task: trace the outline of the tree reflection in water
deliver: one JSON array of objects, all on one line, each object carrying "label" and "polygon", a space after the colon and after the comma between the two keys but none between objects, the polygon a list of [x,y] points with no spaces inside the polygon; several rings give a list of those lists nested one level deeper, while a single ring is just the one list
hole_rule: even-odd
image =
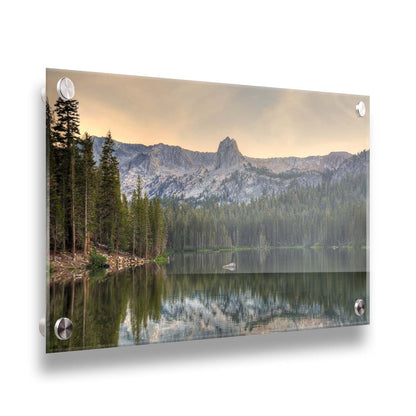
[{"label": "tree reflection in water", "polygon": [[[107,347],[122,345],[261,333],[313,327],[351,325],[368,323],[369,313],[360,318],[354,314],[354,301],[358,298],[366,299],[367,287],[367,272],[269,273],[226,273],[168,275],[165,266],[147,265],[107,275],[105,271],[76,278],[65,284],[51,283],[47,348],[48,352]],[[70,318],[74,325],[74,333],[69,341],[59,341],[52,332],[55,320],[64,316]]]}]

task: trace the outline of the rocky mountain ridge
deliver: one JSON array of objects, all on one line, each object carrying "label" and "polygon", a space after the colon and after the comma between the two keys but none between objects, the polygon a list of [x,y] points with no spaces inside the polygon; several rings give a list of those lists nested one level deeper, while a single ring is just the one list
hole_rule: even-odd
[{"label": "rocky mountain ridge", "polygon": [[[350,173],[354,175],[368,170],[368,157],[358,157],[346,152],[333,152],[323,156],[269,158],[265,159],[252,158],[242,155],[235,140],[227,137],[219,143],[217,152],[198,152],[160,143],[155,145],[130,144],[115,141],[115,155],[119,161],[122,187],[122,191],[130,198],[136,183],[138,174],[142,177],[143,187],[150,197],[175,198],[197,202],[213,197],[223,202],[245,202],[265,194],[278,193],[300,186],[316,186],[329,176],[337,182]],[[94,157],[98,163],[105,138],[95,136],[94,145]]]}]

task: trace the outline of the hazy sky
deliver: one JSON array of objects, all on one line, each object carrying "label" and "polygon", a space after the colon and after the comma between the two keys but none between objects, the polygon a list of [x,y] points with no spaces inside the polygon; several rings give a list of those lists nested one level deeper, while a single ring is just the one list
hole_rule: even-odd
[{"label": "hazy sky", "polygon": [[[369,148],[369,98],[362,96],[309,92],[303,91],[153,78],[47,69],[47,94],[52,108],[57,98],[56,85],[60,77],[67,76],[75,83],[75,98],[79,101],[80,123],[81,134],[87,131],[92,135],[103,136],[111,129],[113,139],[123,142],[149,144],[162,143],[179,146],[192,150],[215,152],[219,142],[227,136],[236,139],[240,150],[244,155],[256,157],[303,156],[327,154],[332,151],[347,151],[353,153]],[[356,116],[355,105],[360,99],[367,105],[367,114],[363,119]]]}]

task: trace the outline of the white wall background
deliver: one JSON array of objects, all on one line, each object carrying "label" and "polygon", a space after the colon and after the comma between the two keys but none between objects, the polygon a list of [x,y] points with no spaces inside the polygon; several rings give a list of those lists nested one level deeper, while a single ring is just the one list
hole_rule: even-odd
[{"label": "white wall background", "polygon": [[[414,303],[416,288],[415,204],[416,114],[415,14],[411,2],[319,1],[251,2],[209,1],[209,2],[69,1],[4,1],[0,7],[1,71],[1,238],[1,381],[1,414],[175,414],[260,414],[264,413],[353,415],[358,414],[414,414],[415,369]],[[74,353],[44,356],[44,341],[37,331],[38,320],[43,313],[42,305],[44,269],[43,115],[39,92],[44,83],[44,67],[50,67],[338,92],[371,94],[371,269],[372,323],[369,327],[336,329]]]}]

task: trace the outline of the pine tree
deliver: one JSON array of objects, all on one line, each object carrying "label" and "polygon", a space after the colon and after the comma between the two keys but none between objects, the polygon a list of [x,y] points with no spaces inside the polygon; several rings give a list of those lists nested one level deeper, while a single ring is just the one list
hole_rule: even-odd
[{"label": "pine tree", "polygon": [[121,198],[120,223],[119,244],[121,248],[125,251],[129,250],[130,234],[129,210],[127,198],[125,194],[123,193]]},{"label": "pine tree", "polygon": [[56,123],[54,127],[54,137],[55,145],[62,150],[62,158],[60,161],[60,165],[62,184],[62,194],[63,210],[69,209],[70,214],[67,216],[70,221],[68,226],[72,239],[72,256],[74,260],[76,255],[75,196],[75,155],[77,151],[77,144],[79,140],[79,124],[78,101],[74,100],[64,101],[59,98],[55,104]]},{"label": "pine tree", "polygon": [[100,180],[99,185],[98,202],[97,206],[100,218],[99,223],[99,228],[100,242],[105,243],[110,246],[110,250],[116,249],[117,251],[120,238],[120,234],[118,228],[121,223],[121,203],[120,176],[117,158],[114,155],[114,143],[111,137],[111,132],[109,131],[104,142],[101,155],[99,169]]},{"label": "pine tree", "polygon": [[137,179],[136,189],[134,191],[132,197],[130,209],[130,217],[132,237],[132,252],[133,258],[136,254],[136,244],[138,241],[138,252],[140,256],[141,254],[142,240],[141,235],[142,223],[143,219],[142,212],[143,205],[142,190],[142,184],[140,174]]},{"label": "pine tree", "polygon": [[135,258],[136,256],[136,241],[137,225],[137,221],[138,199],[136,190],[134,190],[132,196],[130,205],[129,210],[129,220],[130,228],[132,235],[131,234],[132,248],[132,257]]},{"label": "pine tree", "polygon": [[94,139],[86,132],[82,141],[81,142],[81,169],[83,176],[82,186],[83,188],[84,228],[84,240],[83,244],[84,254],[85,258],[88,255],[91,229],[93,214],[93,204],[94,184],[96,175],[95,172],[95,163],[93,153],[93,149]]},{"label": "pine tree", "polygon": [[62,239],[63,231],[63,227],[61,203],[59,195],[58,177],[57,170],[58,164],[57,155],[59,150],[56,146],[52,129],[53,125],[53,119],[48,99],[46,102],[46,138],[47,160],[47,181],[48,191],[49,213],[49,224],[50,246],[53,252],[53,257],[55,259],[59,245],[59,241]]},{"label": "pine tree", "polygon": [[151,247],[151,230],[149,214],[149,200],[147,192],[146,192],[142,201],[141,216],[141,235],[143,244],[142,248],[145,249],[143,253],[145,258],[148,258]]}]

